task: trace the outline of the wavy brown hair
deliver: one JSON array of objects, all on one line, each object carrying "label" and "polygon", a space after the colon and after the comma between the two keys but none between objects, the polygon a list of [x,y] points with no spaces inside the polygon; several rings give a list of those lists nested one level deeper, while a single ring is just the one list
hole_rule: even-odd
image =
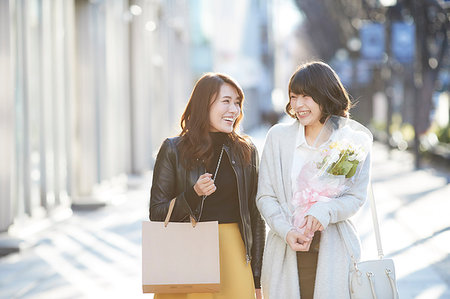
[{"label": "wavy brown hair", "polygon": [[243,118],[243,111],[244,93],[240,86],[230,77],[226,75],[218,73],[207,73],[198,80],[194,87],[184,112],[181,118],[181,124],[182,132],[180,133],[181,139],[179,147],[182,163],[189,169],[201,162],[208,166],[211,165],[213,154],[212,141],[209,133],[211,129],[209,115],[211,105],[217,100],[222,84],[229,84],[235,88],[240,98],[240,114],[237,118],[233,126],[233,131],[228,134],[230,142],[230,146],[234,153],[243,160],[245,164],[249,164],[251,160],[251,146],[249,141],[245,136],[241,136],[236,130],[239,126],[239,124]]},{"label": "wavy brown hair", "polygon": [[[290,79],[289,84],[289,94],[292,93],[300,95],[310,96],[320,107],[323,112],[319,122],[324,123],[327,118],[332,115],[335,115],[347,117],[349,116],[349,110],[352,106],[351,97],[348,93],[335,72],[328,64],[318,61],[314,61],[302,65],[297,69]],[[295,112],[293,110],[289,101],[286,107],[286,111],[289,116],[296,118]]]}]

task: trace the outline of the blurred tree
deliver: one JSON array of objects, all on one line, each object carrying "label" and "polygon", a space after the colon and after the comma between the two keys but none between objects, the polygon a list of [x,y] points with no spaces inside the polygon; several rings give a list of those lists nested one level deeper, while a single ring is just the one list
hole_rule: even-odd
[{"label": "blurred tree", "polygon": [[307,22],[306,26],[311,35],[311,41],[321,58],[327,61],[331,59],[337,49],[348,48],[348,41],[357,36],[361,20],[370,20],[378,22],[397,20],[412,20],[416,25],[416,41],[415,86],[417,90],[416,94],[419,98],[416,109],[416,130],[419,135],[424,133],[430,127],[430,112],[432,108],[432,95],[436,87],[439,72],[444,64],[447,68],[450,64],[448,35],[450,35],[448,7],[444,8],[442,3],[437,0],[425,0],[421,1],[411,0],[398,0],[395,6],[389,7],[381,6],[380,1],[362,0],[337,0],[333,1],[323,0],[296,0],[298,7],[304,12]]},{"label": "blurred tree", "polygon": [[449,15],[439,3],[435,0],[418,1],[410,0],[404,0],[404,5],[409,9],[416,25],[416,42],[417,40],[416,61],[415,84],[418,91],[416,95],[418,99],[416,107],[416,134],[422,134],[430,127],[430,112],[432,108],[432,95],[435,90],[439,72],[444,65],[449,66],[450,59],[448,51],[449,42],[448,37],[450,33],[449,22]]},{"label": "blurred tree", "polygon": [[[439,72],[450,67],[449,41],[450,31],[449,25],[450,13],[450,6],[448,2],[437,0],[397,0],[393,6],[385,7],[380,0],[296,0],[297,6],[303,11],[307,21],[305,25],[311,37],[310,41],[321,58],[328,61],[332,58],[338,49],[345,48],[352,54],[351,41],[357,37],[362,21],[368,20],[385,24],[389,39],[392,21],[400,21],[415,24],[415,38],[416,44],[414,65],[409,66],[391,62],[391,57],[378,68],[374,68],[375,72],[380,71],[381,67],[389,69],[389,73],[405,73],[407,69],[413,70],[413,82],[407,84],[414,89],[414,105],[413,109],[414,117],[416,160],[416,166],[419,167],[419,136],[428,130],[431,122],[430,115],[433,108],[432,96],[435,91],[439,89]],[[389,82],[385,82],[384,88],[388,87]],[[374,77],[378,76],[374,72]]]},{"label": "blurred tree", "polygon": [[296,0],[296,3],[300,10],[303,11],[307,21],[305,23],[306,31],[310,33],[311,38],[310,41],[317,52],[318,56],[327,61],[331,59],[334,55],[336,50],[345,46],[346,39],[341,28],[342,19],[338,18],[328,9],[326,1],[306,0]]}]

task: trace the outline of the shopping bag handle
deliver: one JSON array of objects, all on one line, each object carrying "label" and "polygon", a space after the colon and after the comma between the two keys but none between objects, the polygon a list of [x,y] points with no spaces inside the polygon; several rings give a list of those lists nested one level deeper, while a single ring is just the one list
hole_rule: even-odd
[{"label": "shopping bag handle", "polygon": [[[175,205],[176,198],[173,198],[170,203],[169,206],[169,207],[164,223],[164,227],[167,227],[168,224]],[[193,216],[191,214],[190,217],[190,221],[193,227],[195,227],[197,223]]]}]

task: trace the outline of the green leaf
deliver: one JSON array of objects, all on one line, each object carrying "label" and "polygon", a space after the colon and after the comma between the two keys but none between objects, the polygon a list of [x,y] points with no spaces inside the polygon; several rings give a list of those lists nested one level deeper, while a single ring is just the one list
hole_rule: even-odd
[{"label": "green leaf", "polygon": [[353,165],[350,161],[343,161],[341,166],[342,170],[341,174],[343,175],[347,175],[351,169],[352,169]]},{"label": "green leaf", "polygon": [[353,176],[354,175],[355,175],[357,167],[359,163],[359,161],[358,160],[354,160],[350,162],[352,162],[352,167],[348,173],[347,172],[346,178],[349,178]]}]

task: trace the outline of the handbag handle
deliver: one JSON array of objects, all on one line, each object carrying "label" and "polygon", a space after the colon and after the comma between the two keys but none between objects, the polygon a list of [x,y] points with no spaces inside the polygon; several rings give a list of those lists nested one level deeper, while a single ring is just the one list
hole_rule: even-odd
[{"label": "handbag handle", "polygon": [[[173,198],[170,202],[168,211],[166,217],[164,221],[164,227],[167,227],[168,224],[175,205],[176,198]],[[197,224],[197,222],[191,214],[190,217],[190,221],[193,227],[195,227]]]},{"label": "handbag handle", "polygon": [[[384,256],[381,241],[381,239],[377,214],[375,200],[374,198],[372,185],[370,182],[369,189],[369,199],[372,217],[373,227],[375,235],[377,247],[378,255],[381,260]],[[352,250],[347,241],[343,236],[341,229],[338,222],[337,226],[338,232],[343,240],[346,248],[353,260],[354,260],[354,255]]]}]

